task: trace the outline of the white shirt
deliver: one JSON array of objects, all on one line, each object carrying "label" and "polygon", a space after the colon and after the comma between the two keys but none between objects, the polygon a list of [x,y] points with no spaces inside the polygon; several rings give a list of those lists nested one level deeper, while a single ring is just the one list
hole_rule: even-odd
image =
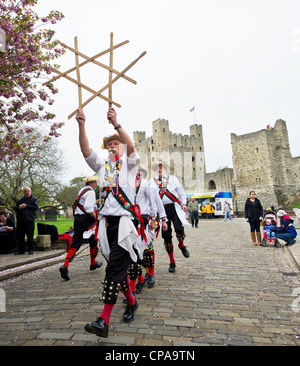
[{"label": "white shirt", "polygon": [[[156,188],[153,186],[150,187],[151,190],[154,196],[154,198],[157,208],[157,214],[158,214],[160,219],[165,217],[166,219],[166,215],[165,211],[161,198],[160,199],[158,188],[156,184]],[[150,184],[150,182],[147,183]]]},{"label": "white shirt", "polygon": [[[176,177],[172,175],[169,175],[169,180],[166,188],[167,188],[170,193],[179,198],[180,203],[185,205],[186,203],[186,194],[182,186]],[[166,194],[162,197],[162,201],[163,205],[174,203],[170,198],[168,198]],[[156,178],[152,178],[149,182],[150,186],[155,187],[156,187],[157,191],[159,191],[159,188],[155,180],[156,179],[158,179],[158,177],[154,177]],[[166,177],[162,178],[165,179],[165,178]]]},{"label": "white shirt", "polygon": [[[85,210],[87,213],[91,213],[94,212],[96,203],[96,199],[95,192],[91,187],[85,186],[79,190],[77,198],[86,188],[90,189],[85,193],[83,194],[78,203],[83,206]],[[77,215],[84,215],[85,213],[77,206],[75,209],[74,214]]]},{"label": "white shirt", "polygon": [[138,192],[135,199],[137,205],[138,204],[139,205],[141,212],[142,215],[150,214],[151,217],[156,216],[157,210],[156,201],[155,203],[153,192],[152,194],[152,189],[153,188],[149,187],[147,180],[141,179],[140,182],[140,186],[138,190]]},{"label": "white shirt", "polygon": [[[119,159],[122,160],[122,165],[119,172],[119,185],[122,189],[132,204],[134,204],[135,192],[135,184],[136,176],[138,169],[139,157],[136,152],[134,158],[130,158],[125,154]],[[103,216],[119,216],[126,215],[132,217],[132,214],[126,210],[120,205],[112,194],[110,193],[105,201],[104,205],[101,209],[99,214]],[[93,150],[89,157],[85,159],[90,168],[95,171],[100,179],[100,195],[105,179],[105,164],[107,160],[99,157]],[[111,165],[114,166],[116,162],[111,162]]]}]

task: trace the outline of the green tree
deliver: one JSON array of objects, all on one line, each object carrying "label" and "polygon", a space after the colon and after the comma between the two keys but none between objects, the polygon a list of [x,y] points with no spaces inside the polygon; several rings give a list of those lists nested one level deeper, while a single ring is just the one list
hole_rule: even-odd
[{"label": "green tree", "polygon": [[35,134],[35,139],[31,140],[32,136],[25,135],[20,138],[20,144],[27,144],[26,152],[12,163],[11,157],[7,157],[0,162],[0,205],[12,210],[17,202],[23,195],[23,191],[24,187],[29,186],[36,197],[38,198],[40,205],[49,204],[53,204],[56,196],[57,192],[61,190],[62,185],[59,179],[63,171],[63,155],[58,146],[58,141],[54,140],[50,142],[45,143],[43,139],[43,133],[36,129]]}]

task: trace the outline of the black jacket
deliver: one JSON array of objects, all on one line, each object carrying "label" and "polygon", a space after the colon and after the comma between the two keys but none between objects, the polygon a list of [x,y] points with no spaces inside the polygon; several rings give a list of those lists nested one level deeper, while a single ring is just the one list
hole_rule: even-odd
[{"label": "black jacket", "polygon": [[255,220],[259,220],[260,217],[263,217],[263,208],[259,199],[255,198],[255,200],[256,201],[252,202],[249,197],[246,201],[245,206],[245,217],[246,219]]},{"label": "black jacket", "polygon": [[[32,195],[31,196],[27,198],[24,195],[17,203],[15,207],[15,211],[17,215],[17,221],[34,221],[36,217],[36,212],[38,209],[38,202],[37,198]],[[24,203],[26,204],[26,208],[20,209],[19,210],[18,206]]]}]

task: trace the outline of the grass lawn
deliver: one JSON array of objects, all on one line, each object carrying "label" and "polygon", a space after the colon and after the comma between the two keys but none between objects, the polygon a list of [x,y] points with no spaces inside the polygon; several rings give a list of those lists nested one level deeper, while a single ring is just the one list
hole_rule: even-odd
[{"label": "grass lawn", "polygon": [[294,204],[291,208],[290,206],[291,209],[296,208],[300,208],[300,203],[298,203]]},{"label": "grass lawn", "polygon": [[72,219],[59,219],[56,221],[42,221],[36,220],[35,223],[35,229],[34,236],[36,236],[38,234],[37,229],[37,223],[43,223],[51,225],[55,225],[57,228],[59,236],[61,234],[62,234],[68,230],[70,226],[73,226],[74,220]]}]

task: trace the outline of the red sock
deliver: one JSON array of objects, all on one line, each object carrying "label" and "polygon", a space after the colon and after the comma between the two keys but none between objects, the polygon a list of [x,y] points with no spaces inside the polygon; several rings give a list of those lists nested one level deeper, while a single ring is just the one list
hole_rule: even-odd
[{"label": "red sock", "polygon": [[102,313],[101,312],[100,317],[104,319],[105,322],[108,326],[110,319],[111,315],[114,305],[115,304],[104,304],[104,307]]},{"label": "red sock", "polygon": [[150,267],[148,267],[148,270],[149,276],[153,276],[154,278],[154,266]]},{"label": "red sock", "polygon": [[67,269],[72,258],[75,254],[77,250],[76,248],[70,248],[67,253],[67,256],[65,261],[64,264],[66,267]]},{"label": "red sock", "polygon": [[[154,278],[154,265],[150,267],[148,267],[148,271],[149,275],[153,276]],[[155,263],[155,254],[153,251],[153,263]],[[174,256],[173,259],[174,261]]]},{"label": "red sock", "polygon": [[140,283],[143,283],[144,281],[144,279],[143,274],[141,274],[138,279],[139,284]]},{"label": "red sock", "polygon": [[96,260],[95,259],[97,247],[93,247],[95,248],[90,248],[90,249],[91,265],[95,265],[96,264]]},{"label": "red sock", "polygon": [[125,294],[126,300],[128,305],[134,305],[136,300],[135,299],[135,298],[130,288],[126,291],[124,291],[124,296]]},{"label": "red sock", "polygon": [[184,247],[184,245],[183,241],[179,241],[178,246],[180,248]]},{"label": "red sock", "polygon": [[170,259],[170,263],[175,263],[175,260],[173,255],[173,251],[169,253],[168,254]]},{"label": "red sock", "polygon": [[130,280],[130,282],[129,286],[132,292],[136,291],[135,290],[136,280]]}]

